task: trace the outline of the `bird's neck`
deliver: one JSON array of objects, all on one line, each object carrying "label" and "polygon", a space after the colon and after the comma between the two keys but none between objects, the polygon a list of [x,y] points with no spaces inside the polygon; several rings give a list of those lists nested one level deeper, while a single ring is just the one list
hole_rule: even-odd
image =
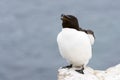
[{"label": "bird's neck", "polygon": [[68,28],[75,29],[79,31],[80,31],[82,30],[83,29],[78,26],[74,26],[68,25],[63,25],[63,28]]}]

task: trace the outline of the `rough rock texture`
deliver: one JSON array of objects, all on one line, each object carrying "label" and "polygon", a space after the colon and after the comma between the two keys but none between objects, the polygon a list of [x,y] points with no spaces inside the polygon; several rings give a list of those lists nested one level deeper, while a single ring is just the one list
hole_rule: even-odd
[{"label": "rough rock texture", "polygon": [[88,67],[85,68],[84,73],[85,74],[81,74],[77,72],[73,69],[69,69],[65,68],[67,69],[61,69],[61,67],[58,71],[58,80],[120,80],[120,64],[117,65],[117,66],[109,68],[108,69],[104,71],[98,70],[93,70],[92,68]]}]

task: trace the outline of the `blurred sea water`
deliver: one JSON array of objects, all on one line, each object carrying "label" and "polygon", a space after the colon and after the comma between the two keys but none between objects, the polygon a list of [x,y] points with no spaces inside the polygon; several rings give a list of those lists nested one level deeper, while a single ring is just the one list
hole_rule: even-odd
[{"label": "blurred sea water", "polygon": [[96,39],[95,44],[93,47],[93,56],[88,65],[89,66],[95,69],[101,69],[103,70],[120,63],[120,35],[119,37],[120,31],[120,1],[118,0],[83,0],[77,0],[79,1],[71,0],[65,0],[67,1],[61,0],[0,0],[0,80],[48,80],[48,79],[52,80],[56,80],[57,78],[57,69],[62,66],[67,65],[67,62],[60,56],[56,40],[57,34],[62,30],[60,16],[62,13],[75,15],[78,19],[82,28],[91,29],[95,32]]}]

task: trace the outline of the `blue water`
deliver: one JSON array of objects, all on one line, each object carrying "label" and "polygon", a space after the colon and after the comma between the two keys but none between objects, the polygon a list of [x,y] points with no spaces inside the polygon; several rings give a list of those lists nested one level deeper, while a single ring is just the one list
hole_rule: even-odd
[{"label": "blue water", "polygon": [[77,0],[79,1],[71,0],[0,0],[0,80],[48,80],[48,79],[52,80],[56,80],[57,78],[57,69],[62,66],[67,65],[66,61],[60,56],[56,40],[57,35],[61,30],[61,23],[60,16],[62,13],[75,15],[79,19],[80,25],[83,28],[90,29],[94,30],[96,38],[95,44],[93,47],[93,56],[89,64],[87,65],[95,69],[101,69],[103,70],[120,63],[120,35],[119,37],[120,31],[120,0]]}]

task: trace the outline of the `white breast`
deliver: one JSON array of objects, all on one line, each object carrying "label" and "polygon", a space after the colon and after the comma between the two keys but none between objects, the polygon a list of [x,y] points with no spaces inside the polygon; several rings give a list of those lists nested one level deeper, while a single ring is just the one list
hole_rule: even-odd
[{"label": "white breast", "polygon": [[72,64],[75,66],[80,66],[84,64],[85,65],[87,64],[92,55],[92,52],[90,40],[87,34],[81,31],[78,31],[74,29],[64,28],[58,35],[57,39],[58,45],[60,52],[61,55]]}]

